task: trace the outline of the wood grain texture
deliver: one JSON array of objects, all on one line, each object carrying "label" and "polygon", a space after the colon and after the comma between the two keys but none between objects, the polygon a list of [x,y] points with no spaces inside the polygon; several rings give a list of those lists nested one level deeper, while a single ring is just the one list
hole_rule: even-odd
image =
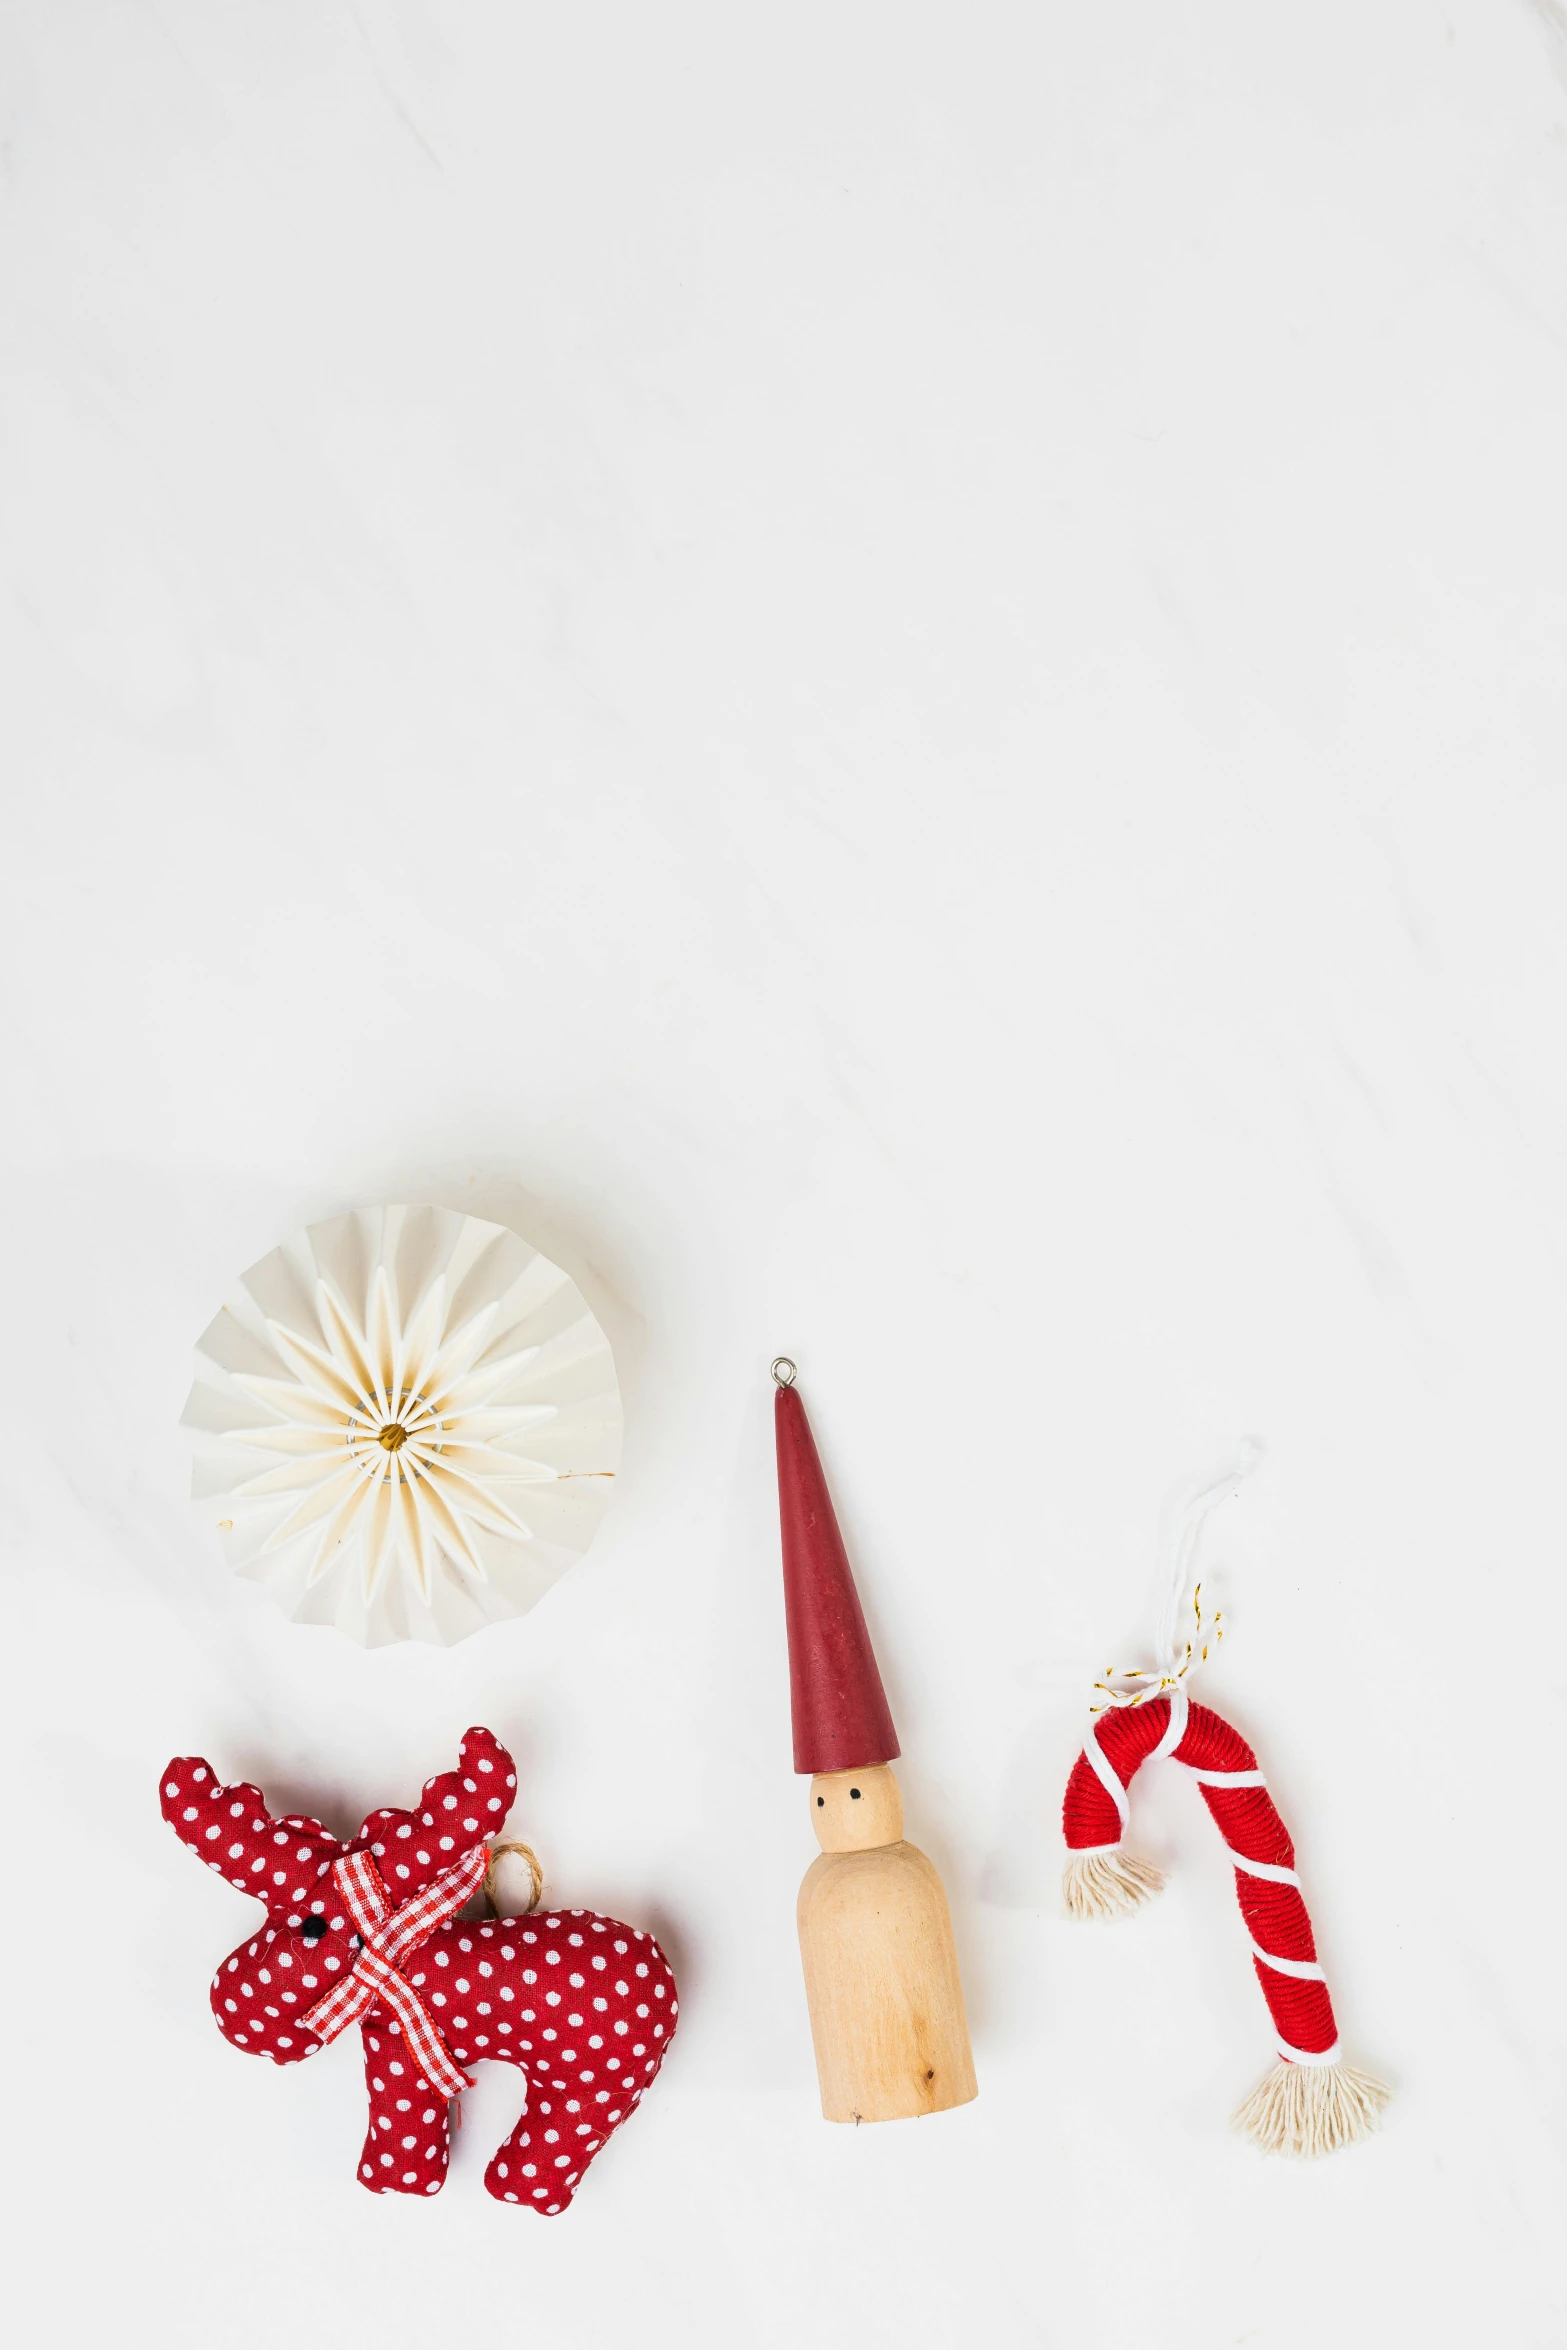
[{"label": "wood grain texture", "polygon": [[902,1840],[870,1850],[823,1852],[803,1879],[798,1906],[799,1933],[824,2117],[837,2122],[885,2121],[943,2111],[973,2100],[977,2090],[947,1900],[935,1867],[914,1845]]}]

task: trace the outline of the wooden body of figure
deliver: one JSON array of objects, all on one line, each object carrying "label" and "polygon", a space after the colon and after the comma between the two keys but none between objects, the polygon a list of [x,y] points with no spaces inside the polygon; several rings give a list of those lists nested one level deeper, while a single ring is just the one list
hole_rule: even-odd
[{"label": "wooden body of figure", "polygon": [[802,1882],[798,1904],[799,1934],[824,2118],[851,2124],[910,2118],[962,2105],[978,2095],[947,1900],[936,1869],[920,1850],[903,1839],[901,1793],[890,1765],[876,1764],[863,1770],[820,1773],[811,1780],[811,1816],[822,1851]]}]

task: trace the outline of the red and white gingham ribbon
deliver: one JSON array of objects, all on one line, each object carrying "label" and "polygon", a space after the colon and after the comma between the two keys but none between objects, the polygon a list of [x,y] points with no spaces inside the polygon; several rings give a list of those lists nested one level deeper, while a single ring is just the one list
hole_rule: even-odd
[{"label": "red and white gingham ribbon", "polygon": [[470,2085],[469,2078],[453,2060],[432,2017],[400,1969],[403,1961],[470,1898],[483,1880],[489,1856],[487,1846],[478,1844],[408,1901],[394,1909],[372,1853],[362,1849],[333,1863],[332,1876],[363,1942],[354,1966],[302,2019],[326,2043],[374,2004],[384,2005],[396,2017],[415,2060],[437,2090],[452,2098]]}]

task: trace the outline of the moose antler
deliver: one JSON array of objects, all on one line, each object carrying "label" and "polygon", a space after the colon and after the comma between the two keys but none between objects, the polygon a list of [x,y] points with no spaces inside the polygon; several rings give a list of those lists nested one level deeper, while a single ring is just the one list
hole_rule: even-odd
[{"label": "moose antler", "polygon": [[262,1792],[250,1783],[222,1786],[204,1757],[175,1758],[163,1774],[162,1812],[181,1840],[227,1880],[284,1916],[301,1912],[335,1859],[368,1847],[381,1867],[394,1898],[400,1903],[447,1870],[458,1852],[499,1832],[515,1795],[516,1775],[511,1755],[489,1731],[475,1726],[463,1736],[457,1769],[430,1778],[416,1807],[373,1811],[350,1842],[336,1840],[314,1817],[270,1815]]},{"label": "moose antler", "polygon": [[368,1815],[350,1850],[368,1847],[379,1864],[393,1899],[400,1904],[450,1867],[461,1851],[500,1832],[515,1796],[516,1774],[511,1755],[487,1729],[473,1726],[462,1739],[458,1768],[427,1780],[418,1804],[407,1810],[382,1809]]},{"label": "moose antler", "polygon": [[260,1790],[252,1784],[221,1785],[204,1757],[174,1758],[163,1773],[161,1800],[162,1814],[183,1842],[232,1884],[266,1903],[269,1910],[284,1915],[300,1912],[330,1867],[347,1849],[315,1819],[296,1815],[272,1817]]}]

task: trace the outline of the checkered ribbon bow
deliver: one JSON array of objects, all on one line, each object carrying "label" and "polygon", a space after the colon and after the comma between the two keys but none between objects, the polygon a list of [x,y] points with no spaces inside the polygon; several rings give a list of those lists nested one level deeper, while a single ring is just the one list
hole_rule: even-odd
[{"label": "checkered ribbon bow", "polygon": [[362,1849],[334,1862],[331,1873],[363,1943],[353,1968],[302,2019],[326,2043],[376,2003],[388,2008],[397,2020],[413,2056],[434,2087],[448,2097],[458,2096],[471,2082],[451,2056],[433,2018],[401,1971],[402,1963],[446,1920],[459,1911],[482,1882],[489,1859],[488,1847],[479,1843],[419,1892],[395,1909],[371,1852]]}]

